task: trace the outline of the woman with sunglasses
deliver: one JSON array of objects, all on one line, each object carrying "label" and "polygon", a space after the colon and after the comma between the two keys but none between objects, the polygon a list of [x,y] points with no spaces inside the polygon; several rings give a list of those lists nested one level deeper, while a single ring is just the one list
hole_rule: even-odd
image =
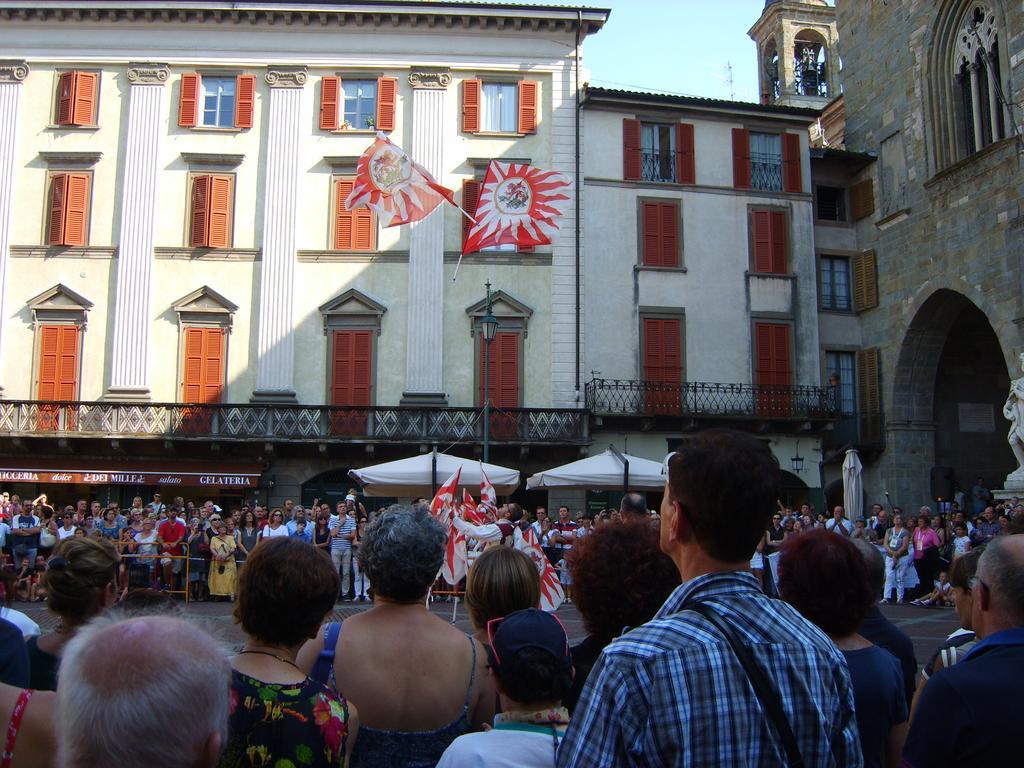
[{"label": "woman with sunglasses", "polygon": [[287,526],[285,524],[283,511],[279,508],[275,508],[271,513],[268,524],[262,529],[259,535],[259,540],[262,540],[277,537],[287,537],[289,534]]}]

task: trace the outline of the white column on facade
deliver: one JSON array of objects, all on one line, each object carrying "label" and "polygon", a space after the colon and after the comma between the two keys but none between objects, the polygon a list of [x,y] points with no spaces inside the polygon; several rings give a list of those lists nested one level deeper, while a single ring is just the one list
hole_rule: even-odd
[{"label": "white column on facade", "polygon": [[[441,205],[424,219],[411,225],[409,267],[406,384],[402,402],[412,404],[446,404],[443,373],[444,218],[446,206]],[[412,109],[413,127],[410,155],[438,179],[443,173],[444,109],[446,90],[452,79],[447,72],[417,72],[410,74],[409,80],[413,87]]]},{"label": "white column on facade", "polygon": [[[14,202],[13,198],[16,143],[19,124],[19,109],[23,82],[30,70],[24,61],[0,61],[0,125],[8,127],[0,132],[0,360],[5,360],[3,354],[6,307],[5,303],[11,231],[13,223]],[[3,373],[8,370],[17,370],[17,366],[0,365],[0,397],[3,393]]]},{"label": "white column on facade", "polygon": [[979,151],[984,147],[983,138],[981,111],[983,107],[980,101],[980,91],[979,72],[980,66],[976,61],[969,64],[971,82],[972,102],[972,116],[975,135],[975,150]]},{"label": "white column on facade", "polygon": [[[577,322],[576,287],[579,280],[580,349],[584,342],[584,270],[582,240],[579,273],[576,266],[576,210],[580,202],[577,197],[576,173],[576,90],[574,60],[570,56],[563,69],[552,72],[551,126],[551,168],[572,180],[572,200],[561,221],[559,239],[552,245],[551,289],[551,406],[558,408],[582,407],[582,391],[577,392]],[[580,379],[580,390],[586,383]]]},{"label": "white column on facade", "polygon": [[158,151],[163,128],[164,85],[170,76],[167,66],[152,64],[131,64],[128,71],[128,115],[122,185],[121,210],[116,280],[110,383],[105,398],[120,400],[149,400],[149,362],[152,283],[158,174]]},{"label": "white column on facade", "polygon": [[294,402],[295,332],[294,306],[300,135],[303,117],[303,88],[308,78],[305,67],[269,67],[265,79],[270,88],[267,111],[266,170],[265,178],[260,285],[256,388],[251,399],[255,402]]}]

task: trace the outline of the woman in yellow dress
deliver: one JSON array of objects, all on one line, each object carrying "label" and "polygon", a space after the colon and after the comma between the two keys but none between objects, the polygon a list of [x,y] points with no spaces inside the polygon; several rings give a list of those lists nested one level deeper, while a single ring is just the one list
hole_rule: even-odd
[{"label": "woman in yellow dress", "polygon": [[211,524],[215,534],[210,542],[211,558],[209,581],[209,588],[211,596],[233,599],[236,589],[236,566],[234,555],[237,544],[233,536],[227,534],[223,521],[217,520]]}]

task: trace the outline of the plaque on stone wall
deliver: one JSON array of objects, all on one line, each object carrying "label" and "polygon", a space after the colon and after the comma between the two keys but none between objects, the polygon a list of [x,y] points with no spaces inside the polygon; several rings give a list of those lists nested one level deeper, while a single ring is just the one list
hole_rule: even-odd
[{"label": "plaque on stone wall", "polygon": [[992,404],[986,403],[958,403],[959,427],[960,432],[981,433],[990,433],[995,431],[994,414],[994,408]]}]

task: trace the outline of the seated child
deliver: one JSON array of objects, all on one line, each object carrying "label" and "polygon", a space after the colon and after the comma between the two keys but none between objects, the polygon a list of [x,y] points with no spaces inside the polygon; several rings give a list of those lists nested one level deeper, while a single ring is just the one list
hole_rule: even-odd
[{"label": "seated child", "polygon": [[935,587],[932,592],[922,598],[912,601],[912,604],[922,606],[953,606],[953,600],[952,585],[950,584],[947,571],[941,571],[939,575],[939,580],[935,583]]}]

